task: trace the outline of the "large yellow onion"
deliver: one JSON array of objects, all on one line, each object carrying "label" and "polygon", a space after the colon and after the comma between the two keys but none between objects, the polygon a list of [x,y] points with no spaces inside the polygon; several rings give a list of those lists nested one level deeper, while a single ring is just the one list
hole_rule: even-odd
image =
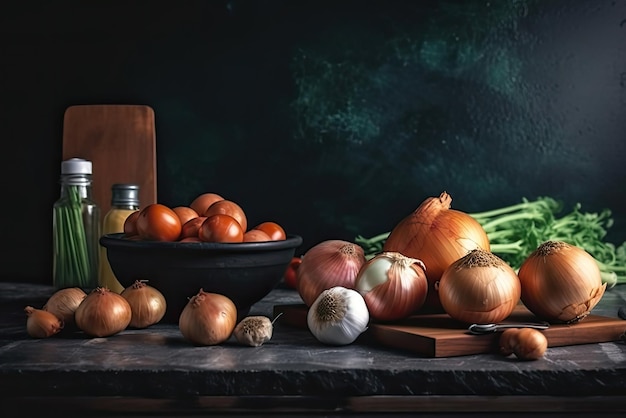
[{"label": "large yellow onion", "polygon": [[449,208],[453,199],[444,191],[440,196],[427,198],[417,209],[398,223],[392,230],[383,247],[383,251],[395,251],[409,257],[421,260],[426,265],[426,274],[429,284],[428,294],[422,310],[436,312],[443,311],[435,286],[448,266],[475,249],[490,250],[489,240],[487,234],[479,223],[467,213]]},{"label": "large yellow onion", "polygon": [[541,244],[522,264],[518,273],[522,288],[521,299],[525,306],[538,317],[553,323],[575,323],[585,318],[602,298],[606,288],[606,283],[602,283],[601,273],[597,263],[593,257],[582,248],[559,241],[548,241]]},{"label": "large yellow onion", "polygon": [[520,300],[521,290],[520,282],[514,270],[504,261],[497,256],[489,252],[478,249],[473,251],[451,264],[444,272],[438,286],[439,297],[444,310],[453,318],[466,323],[497,323],[507,318],[512,312]]}]

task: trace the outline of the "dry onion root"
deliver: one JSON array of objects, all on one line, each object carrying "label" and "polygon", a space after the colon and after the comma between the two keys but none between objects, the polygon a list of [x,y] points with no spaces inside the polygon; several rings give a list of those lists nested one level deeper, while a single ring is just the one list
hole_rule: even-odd
[{"label": "dry onion root", "polygon": [[476,249],[453,263],[445,270],[437,287],[440,301],[444,309],[452,318],[468,323],[497,323],[507,318],[512,312],[520,300],[521,290],[520,281],[515,272],[509,265],[497,256],[487,251]]},{"label": "dry onion root", "polygon": [[518,273],[522,288],[521,299],[525,306],[538,317],[554,323],[575,323],[585,318],[597,304],[604,294],[607,284],[602,282],[601,272],[594,258],[582,248],[559,241],[546,241],[537,248],[522,264]]}]

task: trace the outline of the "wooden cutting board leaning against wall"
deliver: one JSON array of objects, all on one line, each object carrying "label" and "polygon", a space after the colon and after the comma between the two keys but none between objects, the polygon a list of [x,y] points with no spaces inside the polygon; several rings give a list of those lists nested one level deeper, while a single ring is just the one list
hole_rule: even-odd
[{"label": "wooden cutting board leaning against wall", "polygon": [[93,161],[93,199],[101,209],[102,219],[111,207],[111,186],[116,183],[134,183],[140,185],[140,199],[141,207],[157,202],[156,167],[156,147],[155,114],[151,107],[143,105],[75,105],[67,108],[64,115],[63,128],[63,160],[76,157]]}]

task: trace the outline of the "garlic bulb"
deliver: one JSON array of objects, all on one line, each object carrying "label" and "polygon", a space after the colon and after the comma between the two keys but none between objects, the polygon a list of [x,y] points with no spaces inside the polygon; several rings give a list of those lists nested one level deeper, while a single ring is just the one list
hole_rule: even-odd
[{"label": "garlic bulb", "polygon": [[358,291],[340,286],[335,286],[322,292],[312,304],[307,313],[307,323],[310,331],[320,342],[331,345],[347,345],[355,341],[359,335],[365,331],[369,322],[369,313],[364,299]]}]

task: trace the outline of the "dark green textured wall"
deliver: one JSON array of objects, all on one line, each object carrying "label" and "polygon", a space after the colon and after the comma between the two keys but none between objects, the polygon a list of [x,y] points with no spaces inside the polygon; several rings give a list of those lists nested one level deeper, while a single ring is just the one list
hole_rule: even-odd
[{"label": "dark green textured wall", "polygon": [[[47,253],[49,241],[33,244],[27,236],[48,229],[52,202],[56,198],[60,153],[61,115],[69,104],[136,102],[154,107],[157,117],[158,195],[162,204],[183,205],[202,192],[215,191],[242,204],[252,223],[272,219],[304,238],[303,250],[326,238],[350,239],[387,231],[425,198],[447,190],[452,196],[455,209],[481,211],[549,194],[571,207],[578,202],[588,211],[611,207],[615,221],[609,237],[618,244],[626,240],[625,173],[623,161],[626,151],[626,1],[558,0],[468,1],[243,1],[229,1],[72,5],[73,17],[68,17],[69,5],[14,9],[0,17],[4,36],[0,44],[11,63],[3,69],[1,101],[6,117],[0,124],[0,134],[14,139],[22,151],[5,166],[8,174],[34,178],[25,185],[42,190],[36,197],[17,185],[8,190],[28,204],[30,216],[38,218],[25,236],[12,224],[7,232],[21,241],[12,254],[9,275],[47,281],[47,258],[24,269],[26,253]],[[27,121],[34,113],[41,123],[30,127]],[[29,142],[38,144],[39,154],[31,156]],[[35,170],[24,167],[26,158],[37,162]]]}]

